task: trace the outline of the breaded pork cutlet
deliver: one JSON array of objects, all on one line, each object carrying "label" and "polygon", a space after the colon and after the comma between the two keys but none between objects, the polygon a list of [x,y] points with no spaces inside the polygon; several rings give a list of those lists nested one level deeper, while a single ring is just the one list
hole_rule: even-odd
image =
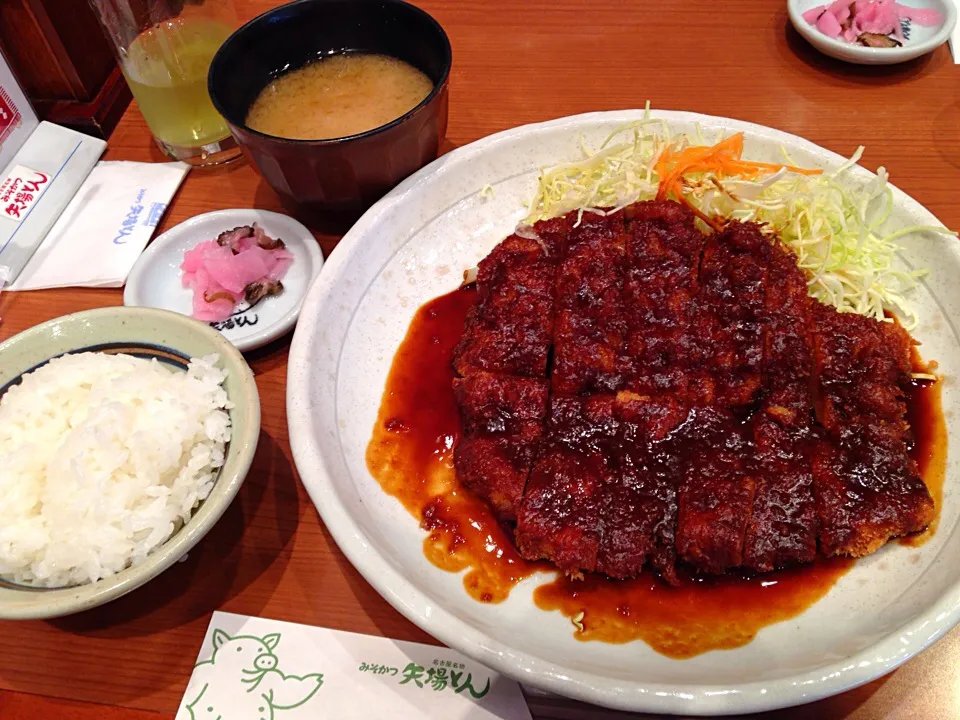
[{"label": "breaded pork cutlet", "polygon": [[541,378],[546,377],[548,352],[552,343],[552,338],[556,258],[550,256],[536,239],[511,235],[479,263],[476,282],[479,300],[468,314],[462,339],[454,351],[454,367],[462,377],[475,369],[499,373]]},{"label": "breaded pork cutlet", "polygon": [[512,523],[537,451],[547,409],[547,362],[552,342],[555,269],[569,224],[559,219],[544,225],[545,239],[510,235],[479,263],[476,280],[478,300],[467,316],[462,337],[454,351],[454,367],[460,377],[454,380],[454,389],[461,414],[462,434],[454,453],[455,470],[466,487],[488,500],[500,519]]},{"label": "breaded pork cutlet", "polygon": [[477,370],[464,378],[454,380],[454,388],[462,419],[462,436],[454,452],[455,468],[462,482],[474,492],[487,499],[500,518],[513,521],[538,447],[547,406],[547,384],[545,380],[495,374]]},{"label": "breaded pork cutlet", "polygon": [[762,572],[812,561],[817,555],[864,555],[893,537],[920,531],[933,519],[933,502],[909,454],[910,435],[904,399],[910,377],[911,339],[898,325],[838,312],[811,299],[792,252],[751,223],[730,222],[722,232],[704,235],[687,209],[671,201],[640,202],[612,214],[575,214],[545,222],[505,240],[479,265],[477,301],[455,354],[455,387],[464,429],[454,457],[459,479],[487,500],[514,533],[518,549],[528,559],[547,559],[574,577],[590,571],[630,579],[649,566],[674,583],[680,569],[716,575],[738,568]]},{"label": "breaded pork cutlet", "polygon": [[566,251],[556,270],[556,316],[553,333],[553,362],[551,370],[551,390],[559,395],[615,391],[622,383],[620,359],[626,328],[623,300],[623,272],[626,249],[626,236],[623,216],[619,213],[606,216],[585,213],[580,224],[569,232],[565,245]]},{"label": "breaded pork cutlet", "polygon": [[[811,449],[813,435],[810,391],[811,371],[812,300],[807,293],[806,281],[792,252],[778,242],[770,242],[762,314],[763,331],[762,386],[760,404],[750,422],[757,481],[753,509],[745,537],[744,566],[761,572],[812,561],[816,556],[819,525],[812,488],[813,483]],[[759,229],[753,226],[749,231],[759,235]]]},{"label": "breaded pork cutlet", "polygon": [[553,396],[545,437],[532,471],[518,513],[515,538],[521,554],[530,559],[549,559],[565,572],[576,575],[597,570],[597,557],[601,547],[603,500],[615,473],[607,447],[617,438],[618,426],[614,413],[614,397],[610,395]]},{"label": "breaded pork cutlet", "polygon": [[686,419],[689,410],[670,395],[642,396],[630,391],[620,391],[614,399],[614,414],[618,424],[616,442],[607,449],[616,471],[606,490],[602,507],[603,532],[598,557],[597,570],[615,578],[628,578],[636,576],[648,561],[668,581],[676,581],[675,560],[676,554],[674,537],[677,511],[677,455],[671,451],[672,434]]},{"label": "breaded pork cutlet", "polygon": [[700,341],[693,328],[693,300],[697,293],[697,273],[705,237],[695,226],[695,218],[687,209],[672,201],[636,203],[624,209],[628,238],[623,305],[627,323],[627,335],[623,353],[625,389],[647,396],[669,393],[687,405],[703,394],[696,369],[699,364]]},{"label": "breaded pork cutlet", "polygon": [[819,304],[814,312],[814,371],[816,382],[815,408],[826,437],[816,445],[814,460],[814,486],[820,523],[820,548],[825,554],[860,556],[873,552],[891,538],[923,530],[931,521],[934,513],[933,501],[907,449],[910,436],[904,399],[909,380],[911,339],[896,323],[882,323],[859,315],[839,313]]},{"label": "breaded pork cutlet", "polygon": [[698,275],[698,292],[695,298],[694,332],[703,353],[706,373],[711,380],[713,392],[710,404],[733,410],[751,405],[760,393],[763,341],[764,304],[771,243],[753,224],[732,223],[723,232],[711,234],[705,242]]}]

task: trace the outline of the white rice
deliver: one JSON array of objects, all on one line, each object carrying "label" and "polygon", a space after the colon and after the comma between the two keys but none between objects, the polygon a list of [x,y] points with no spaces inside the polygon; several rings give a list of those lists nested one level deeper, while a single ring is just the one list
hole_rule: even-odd
[{"label": "white rice", "polygon": [[60,356],[27,375],[0,398],[0,576],[15,583],[54,587],[94,582],[139,561],[163,544],[211,491],[230,436],[229,401],[221,385],[227,374],[216,366],[218,355],[192,359],[185,374],[155,361],[123,355],[85,353]]}]

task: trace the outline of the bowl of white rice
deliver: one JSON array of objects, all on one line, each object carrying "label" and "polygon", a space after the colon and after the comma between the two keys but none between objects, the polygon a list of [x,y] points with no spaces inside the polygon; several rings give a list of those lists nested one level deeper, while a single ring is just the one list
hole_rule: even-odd
[{"label": "bowl of white rice", "polygon": [[259,399],[252,372],[240,353],[213,328],[183,315],[156,309],[117,307],[80,312],[42,323],[0,343],[0,619],[46,618],[71,614],[101,605],[139,587],[181,559],[218,521],[237,493],[251,465],[260,430]]}]

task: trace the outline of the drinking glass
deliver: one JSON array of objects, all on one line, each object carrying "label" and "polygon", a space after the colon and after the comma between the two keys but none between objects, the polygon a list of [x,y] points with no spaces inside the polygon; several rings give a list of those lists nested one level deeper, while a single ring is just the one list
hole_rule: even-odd
[{"label": "drinking glass", "polygon": [[230,0],[89,0],[114,47],[122,71],[143,116],[157,143],[169,156],[193,165],[213,165],[239,158],[240,150],[230,135],[227,125],[212,105],[207,88],[207,74],[212,57],[237,25],[236,16]]}]

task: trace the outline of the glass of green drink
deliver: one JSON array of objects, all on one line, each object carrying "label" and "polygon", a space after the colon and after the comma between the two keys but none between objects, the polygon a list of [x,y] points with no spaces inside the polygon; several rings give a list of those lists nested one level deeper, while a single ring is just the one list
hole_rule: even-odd
[{"label": "glass of green drink", "polygon": [[120,66],[142,114],[157,143],[169,156],[193,165],[212,165],[231,161],[239,157],[240,151],[230,134],[225,122],[212,105],[207,89],[207,74],[212,57],[237,25],[235,14],[230,0],[89,0],[114,46]]}]

